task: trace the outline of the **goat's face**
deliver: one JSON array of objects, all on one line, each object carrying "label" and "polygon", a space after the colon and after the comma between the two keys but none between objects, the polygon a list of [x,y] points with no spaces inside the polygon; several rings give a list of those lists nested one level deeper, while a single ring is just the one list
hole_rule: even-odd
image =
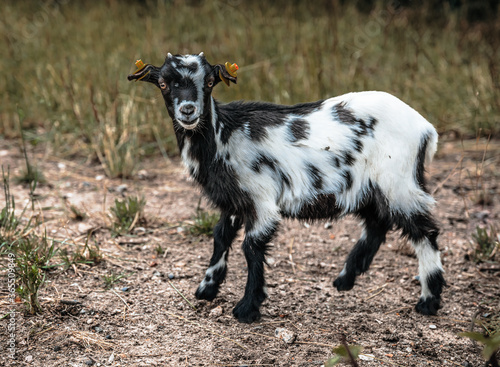
[{"label": "goat's face", "polygon": [[206,120],[210,111],[210,98],[213,87],[222,80],[221,75],[225,79],[236,83],[236,77],[229,74],[224,65],[218,64],[214,66],[210,65],[203,54],[195,55],[173,55],[169,53],[162,67],[158,67],[148,64],[137,72],[128,76],[128,80],[139,80],[151,82],[157,86],[161,91],[169,114],[175,123],[187,130],[194,130],[202,120]]}]

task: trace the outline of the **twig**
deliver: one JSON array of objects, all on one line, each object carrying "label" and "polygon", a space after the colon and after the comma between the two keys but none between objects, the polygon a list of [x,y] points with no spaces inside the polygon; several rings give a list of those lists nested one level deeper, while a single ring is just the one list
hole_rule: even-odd
[{"label": "twig", "polygon": [[289,257],[292,268],[294,275],[296,272],[295,267],[295,263],[294,263],[292,254],[293,252],[294,237],[291,238],[290,244]]},{"label": "twig", "polygon": [[125,304],[128,309],[130,309],[129,305],[127,303],[116,291],[112,289],[111,291],[119,298],[121,299],[124,304]]},{"label": "twig", "polygon": [[385,287],[389,284],[387,283],[386,283],[380,287],[382,289],[376,293],[362,300],[365,301],[369,300],[371,299],[382,293],[385,289]]},{"label": "twig", "polygon": [[170,280],[171,279],[167,279],[169,283],[184,300],[190,305],[192,309],[196,311],[196,307],[180,292]]},{"label": "twig", "polygon": [[209,332],[214,335],[218,336],[233,343],[237,345],[241,348],[247,350],[249,349],[239,343],[220,334],[210,329],[203,326],[197,322],[192,321],[185,318],[185,317],[174,314],[167,311],[166,314],[167,314],[178,319],[199,327],[204,330]]}]

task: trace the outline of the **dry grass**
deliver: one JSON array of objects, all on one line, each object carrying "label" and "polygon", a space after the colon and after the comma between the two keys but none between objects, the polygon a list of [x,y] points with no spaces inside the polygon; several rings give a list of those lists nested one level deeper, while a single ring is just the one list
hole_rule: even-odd
[{"label": "dry grass", "polygon": [[9,138],[18,136],[16,108],[22,106],[27,116],[22,125],[31,144],[42,144],[60,156],[76,156],[99,160],[110,177],[128,177],[134,174],[141,159],[159,149],[171,155],[176,151],[175,139],[159,94],[151,88],[132,86],[124,77],[134,69],[134,61],[139,58],[160,65],[166,53],[197,53],[203,50],[212,63],[231,61],[240,64],[239,84],[228,89],[220,86],[214,94],[223,101],[238,99],[261,100],[289,104],[320,99],[352,91],[377,89],[393,93],[412,105],[437,126],[441,133],[453,132],[475,136],[480,127],[487,134],[499,135],[500,95],[496,60],[500,59],[498,37],[489,36],[499,31],[499,22],[466,27],[461,11],[447,9],[439,22],[429,21],[430,10],[425,7],[415,9],[393,8],[379,3],[369,14],[361,14],[351,5],[342,6],[337,2],[315,2],[314,6],[299,2],[244,2],[240,0],[197,2],[128,2],[126,6],[111,0],[105,2],[84,4],[72,2],[27,3],[9,1],[1,7],[0,30],[4,36],[0,40],[4,55],[0,63],[7,77],[0,80],[0,135]]}]

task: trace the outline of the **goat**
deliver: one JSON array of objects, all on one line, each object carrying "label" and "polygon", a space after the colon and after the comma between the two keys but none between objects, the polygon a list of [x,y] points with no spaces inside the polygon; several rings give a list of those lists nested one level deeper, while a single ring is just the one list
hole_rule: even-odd
[{"label": "goat", "polygon": [[242,245],[248,268],[248,277],[243,297],[233,309],[233,315],[241,322],[250,323],[260,318],[260,306],[267,297],[264,274],[265,257],[269,250],[269,244],[278,229],[281,218],[293,218],[301,220],[334,220],[352,213],[364,221],[363,234],[347,257],[344,267],[333,284],[340,291],[351,290],[359,274],[366,272],[389,230],[400,229],[403,236],[410,240],[418,256],[421,294],[415,310],[426,315],[435,314],[440,307],[441,293],[445,283],[437,242],[439,229],[431,213],[435,201],[425,188],[424,165],[430,162],[436,150],[438,136],[433,126],[416,111],[392,95],[376,91],[352,93],[320,101],[287,106],[261,102],[233,102],[222,105],[211,96],[212,90],[220,81],[237,83],[235,70],[221,64],[210,65],[204,55],[169,55],[161,67],[143,63],[128,79],[150,82],[160,89],[173,124],[181,157],[190,174],[201,187],[204,193],[221,212],[220,219],[214,229],[214,249],[208,268],[195,294],[197,299],[214,300],[226,275],[229,249],[240,228],[245,227],[245,237]]}]

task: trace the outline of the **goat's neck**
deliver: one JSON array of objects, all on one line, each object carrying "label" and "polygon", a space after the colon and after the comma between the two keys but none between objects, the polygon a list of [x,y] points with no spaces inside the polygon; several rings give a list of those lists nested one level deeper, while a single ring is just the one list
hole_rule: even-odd
[{"label": "goat's neck", "polygon": [[215,138],[215,125],[218,119],[216,108],[216,103],[211,96],[210,101],[206,107],[209,110],[202,116],[198,127],[191,131],[187,131],[181,128],[176,128],[176,135],[181,156],[184,163],[188,169],[191,176],[202,185],[206,185],[210,171],[209,171],[215,159],[217,148]]}]

